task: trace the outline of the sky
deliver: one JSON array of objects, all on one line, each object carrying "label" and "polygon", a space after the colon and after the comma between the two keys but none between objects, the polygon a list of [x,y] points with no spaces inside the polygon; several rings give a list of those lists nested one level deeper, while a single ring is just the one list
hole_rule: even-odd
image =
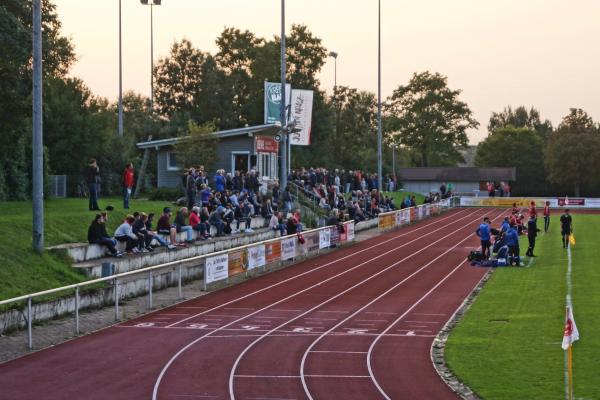
[{"label": "sky", "polygon": [[[534,107],[556,126],[572,106],[582,108],[596,120],[600,120],[600,104],[597,100],[600,89],[600,22],[600,0],[382,0],[382,98],[387,98],[399,84],[406,84],[413,73],[427,70],[448,76],[449,88],[462,90],[461,99],[469,104],[481,126],[469,132],[470,143],[477,143],[487,135],[487,123],[492,112],[498,112],[508,105]],[[292,23],[307,25],[329,51],[337,51],[337,84],[377,92],[377,0],[286,0],[286,24],[288,31]],[[162,5],[154,8],[154,60],[167,55],[173,42],[186,38],[203,51],[216,52],[215,40],[226,26],[247,29],[262,37],[270,38],[280,32],[281,0],[163,0]],[[70,74],[84,80],[94,93],[116,102],[118,95],[118,0],[54,0],[63,26],[63,33],[73,39],[78,59]],[[150,94],[150,7],[142,5],[139,0],[122,0],[123,87],[146,95]],[[322,88],[331,93],[334,81],[334,62],[330,58],[319,75]]]}]

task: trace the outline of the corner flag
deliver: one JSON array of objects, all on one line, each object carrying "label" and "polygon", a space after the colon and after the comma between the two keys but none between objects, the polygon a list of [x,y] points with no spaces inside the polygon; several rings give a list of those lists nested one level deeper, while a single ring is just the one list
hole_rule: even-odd
[{"label": "corner flag", "polygon": [[567,307],[564,332],[562,344],[562,349],[566,350],[571,346],[573,342],[579,340],[579,335],[577,327],[573,316],[572,307]]}]

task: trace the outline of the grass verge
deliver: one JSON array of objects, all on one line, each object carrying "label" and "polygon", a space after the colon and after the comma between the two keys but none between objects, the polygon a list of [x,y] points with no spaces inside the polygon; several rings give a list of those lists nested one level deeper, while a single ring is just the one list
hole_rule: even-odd
[{"label": "grass verge", "polygon": [[[79,282],[87,279],[84,275],[71,268],[69,260],[64,260],[47,253],[39,255],[32,251],[31,229],[32,225],[31,202],[0,202],[0,224],[3,228],[4,234],[0,236],[0,300]],[[45,202],[45,245],[49,246],[71,242],[87,242],[87,229],[96,212],[88,211],[87,199],[50,199]],[[161,201],[131,200],[131,210],[123,210],[121,198],[100,199],[101,206],[113,205],[116,209],[110,213],[108,228],[109,233],[113,232],[127,213],[135,210],[156,213],[158,217],[163,207],[169,205],[168,202]]]},{"label": "grass verge", "polygon": [[[553,216],[551,232],[539,237],[535,252],[537,256],[529,268],[498,268],[486,286],[458,326],[451,334],[446,349],[446,359],[449,367],[459,378],[485,399],[564,399],[564,353],[560,346],[564,321],[566,286],[567,254],[562,248],[559,229],[558,216]],[[573,260],[573,308],[581,339],[574,346],[574,394],[577,399],[600,399],[600,382],[597,378],[600,360],[597,350],[600,345],[600,337],[594,333],[600,330],[600,321],[597,317],[597,311],[600,307],[600,271],[596,265],[600,252],[595,236],[600,226],[600,215],[574,215],[574,222],[577,244],[572,250]],[[521,244],[522,254],[527,249],[525,237]]]}]

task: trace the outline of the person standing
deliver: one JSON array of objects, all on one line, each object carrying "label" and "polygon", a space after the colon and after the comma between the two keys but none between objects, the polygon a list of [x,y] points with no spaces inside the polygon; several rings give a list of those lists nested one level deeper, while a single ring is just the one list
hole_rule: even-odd
[{"label": "person standing", "polygon": [[192,166],[188,171],[186,178],[186,182],[185,184],[186,188],[186,192],[187,202],[188,209],[192,209],[194,207],[196,198],[197,191],[195,174],[195,170]]},{"label": "person standing", "polygon": [[569,237],[572,232],[572,218],[570,214],[570,210],[565,208],[564,214],[560,217],[561,229],[561,234],[562,238],[563,248],[567,248],[569,241]]},{"label": "person standing", "polygon": [[481,242],[481,251],[484,258],[488,258],[490,254],[491,241],[491,237],[490,220],[488,217],[484,217],[483,222],[478,228],[475,232],[478,237],[480,238]]},{"label": "person standing", "polygon": [[99,211],[100,209],[98,205],[98,183],[100,174],[96,159],[91,158],[89,164],[86,168],[84,174],[86,182],[88,186],[89,194],[89,211]]},{"label": "person standing", "polygon": [[123,199],[124,205],[124,209],[129,209],[129,202],[134,184],[134,172],[133,165],[130,161],[127,165],[123,173],[122,180],[124,191]]},{"label": "person standing", "polygon": [[550,202],[548,201],[546,201],[545,206],[543,211],[544,221],[544,232],[547,233],[549,229],[550,219]]},{"label": "person standing", "polygon": [[527,224],[527,233],[528,237],[529,245],[526,255],[530,257],[535,257],[535,255],[533,254],[535,246],[535,242],[537,235],[538,230],[537,225],[537,218],[531,214]]},{"label": "person standing", "polygon": [[519,236],[517,230],[514,225],[511,224],[510,228],[508,230],[505,234],[505,240],[508,247],[508,253],[510,261],[510,266],[515,262],[516,266],[520,266],[520,257]]}]

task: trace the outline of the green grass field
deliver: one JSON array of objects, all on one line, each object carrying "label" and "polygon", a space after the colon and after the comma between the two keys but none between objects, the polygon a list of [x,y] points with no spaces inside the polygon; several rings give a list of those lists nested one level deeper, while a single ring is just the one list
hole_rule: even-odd
[{"label": "green grass field", "polygon": [[[465,317],[450,336],[446,350],[446,357],[449,367],[478,394],[486,399],[564,399],[564,353],[560,346],[564,322],[566,286],[567,252],[562,248],[557,215],[551,221],[551,232],[539,237],[535,252],[537,256],[529,268],[498,268]],[[576,399],[600,399],[600,354],[597,350],[600,346],[600,320],[597,316],[600,308],[600,269],[598,263],[600,252],[596,236],[600,228],[600,215],[574,215],[574,227],[577,243],[572,252],[573,308],[581,339],[573,346],[574,368],[574,395]],[[524,237],[521,244],[522,254],[527,249],[527,241]]]},{"label": "green grass field", "polygon": [[[83,281],[86,277],[72,269],[67,260],[63,260],[46,253],[41,256],[32,251],[31,231],[32,227],[31,202],[0,202],[0,225],[3,229],[3,233],[0,237],[0,300]],[[87,229],[96,212],[88,211],[87,199],[50,199],[45,202],[45,245],[50,246],[70,242],[87,242]],[[154,212],[159,215],[168,202],[154,202],[142,200],[132,200],[130,210],[123,210],[121,198],[100,199],[100,206],[114,205],[115,210],[110,213],[108,228],[109,232],[113,232],[126,214],[126,211],[136,211]]]}]

